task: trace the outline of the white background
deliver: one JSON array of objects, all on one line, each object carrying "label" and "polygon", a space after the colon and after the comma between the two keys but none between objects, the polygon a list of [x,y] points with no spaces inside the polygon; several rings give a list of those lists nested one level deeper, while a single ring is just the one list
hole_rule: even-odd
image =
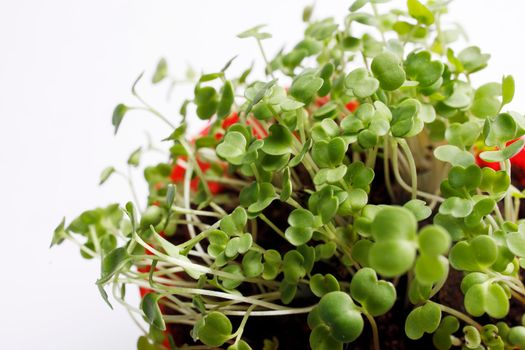
[{"label": "white background", "polygon": [[[235,34],[256,24],[267,23],[274,38],[265,43],[273,54],[283,43],[298,39],[303,29],[300,17],[302,8],[311,1],[273,0],[258,1],[238,0],[144,1],[104,0],[81,1],[61,0],[0,0],[0,254],[3,270],[0,279],[0,349],[72,349],[134,349],[139,331],[120,307],[111,312],[103,302],[94,284],[99,272],[98,262],[82,260],[72,243],[48,250],[52,229],[64,215],[70,219],[85,209],[117,201],[124,202],[129,198],[126,186],[115,178],[102,188],[97,186],[99,171],[108,165],[123,165],[130,151],[145,143],[144,130],[148,130],[158,140],[169,132],[156,120],[140,114],[129,115],[117,136],[113,136],[110,118],[113,107],[120,101],[132,103],[129,92],[132,81],[144,69],[148,70],[140,89],[175,121],[178,104],[168,105],[164,101],[165,86],[150,88],[151,70],[162,55],[168,59],[173,72],[181,77],[188,62],[197,70],[209,72],[220,69],[227,60],[236,54],[240,55],[235,64],[243,67],[259,57],[254,42],[237,39]],[[477,81],[498,81],[503,74],[513,74],[518,84],[513,108],[525,112],[525,39],[523,21],[525,2],[518,0],[493,1],[485,0],[455,0],[450,18],[461,22],[469,33],[471,41],[493,55],[488,70],[479,74]],[[315,16],[336,15],[339,19],[346,14],[350,1],[320,0]],[[190,88],[180,88],[175,91],[175,101],[191,93]]]}]

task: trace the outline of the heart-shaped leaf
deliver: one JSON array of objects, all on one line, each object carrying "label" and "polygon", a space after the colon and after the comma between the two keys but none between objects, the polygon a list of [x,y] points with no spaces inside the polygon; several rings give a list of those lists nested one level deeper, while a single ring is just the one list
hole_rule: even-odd
[{"label": "heart-shaped leaf", "polygon": [[324,80],[321,78],[312,74],[303,74],[298,77],[292,84],[290,90],[290,94],[299,101],[307,103],[310,102],[317,92],[320,90],[324,83]]},{"label": "heart-shaped leaf", "polygon": [[353,95],[359,98],[365,98],[371,96],[376,92],[379,87],[379,81],[372,77],[370,77],[366,69],[362,68],[357,68],[348,74],[345,80],[345,87],[351,91]]},{"label": "heart-shaped leaf", "polygon": [[381,88],[388,91],[392,91],[398,89],[405,82],[406,76],[403,67],[403,63],[399,57],[392,53],[388,52],[384,52],[374,57],[371,65],[371,69],[375,77],[379,80]]},{"label": "heart-shaped leaf", "polygon": [[438,147],[434,151],[434,156],[438,159],[442,161],[450,163],[454,166],[458,166],[467,167],[475,163],[474,156],[470,152],[462,150],[456,146],[450,145],[443,145]]},{"label": "heart-shaped leaf", "polygon": [[452,346],[452,334],[459,330],[460,324],[457,318],[453,316],[448,315],[442,319],[440,324],[438,328],[433,335],[433,343],[436,348],[440,350],[449,350]]},{"label": "heart-shaped leaf", "polygon": [[212,347],[218,347],[225,343],[231,336],[232,329],[232,325],[229,319],[223,314],[217,311],[212,311],[196,323],[194,327],[194,332],[200,341],[201,341],[206,345]]},{"label": "heart-shaped leaf", "polygon": [[301,278],[305,276],[306,272],[304,265],[305,261],[304,257],[296,250],[292,250],[287,252],[284,256],[282,263],[282,267],[284,274],[285,280],[289,283],[296,284],[299,280]]},{"label": "heart-shaped leaf", "polygon": [[338,182],[342,180],[347,171],[347,166],[343,164],[336,168],[332,169],[328,168],[318,170],[320,171],[315,175],[314,179],[314,184],[319,185],[326,183],[334,183]]},{"label": "heart-shaped leaf", "polygon": [[264,144],[262,148],[262,151],[270,155],[283,155],[291,152],[291,148],[293,143],[293,136],[287,127],[283,126],[279,124],[273,124],[269,129],[270,135],[264,139]]},{"label": "heart-shaped leaf", "polygon": [[457,218],[462,218],[468,216],[472,212],[474,204],[471,200],[457,197],[450,197],[443,202],[439,208],[439,213],[446,215],[450,215]]},{"label": "heart-shaped leaf", "polygon": [[415,244],[417,221],[411,211],[405,208],[392,206],[383,208],[376,214],[371,224],[371,233],[375,241],[369,252],[369,264],[380,274],[387,277],[393,277],[403,274],[411,268],[414,262],[416,253]]},{"label": "heart-shaped leaf", "polygon": [[264,262],[263,264],[264,268],[262,276],[265,280],[273,280],[277,276],[280,271],[282,260],[280,253],[276,250],[270,249],[265,252],[263,256],[264,258]]},{"label": "heart-shaped leaf", "polygon": [[493,116],[497,115],[502,106],[499,98],[502,94],[502,88],[501,84],[497,83],[488,83],[481,86],[476,90],[473,103],[471,107],[471,112],[476,116],[480,118],[495,117]]},{"label": "heart-shaped leaf", "polygon": [[426,333],[433,333],[439,326],[441,319],[441,311],[438,305],[432,302],[428,302],[424,305],[418,307],[411,311],[406,320],[405,325],[405,332],[408,338],[415,340],[421,338]]},{"label": "heart-shaped leaf", "polygon": [[241,164],[246,151],[246,146],[247,142],[243,134],[239,132],[235,131],[229,131],[225,136],[223,140],[216,148],[217,155],[227,160],[231,163],[237,165]]},{"label": "heart-shaped leaf", "polygon": [[288,216],[288,222],[291,226],[285,231],[285,235],[288,241],[294,245],[299,246],[308,242],[311,238],[313,234],[314,220],[315,222],[314,216],[311,212],[305,209],[296,209]]},{"label": "heart-shaped leaf", "polygon": [[473,73],[482,69],[486,67],[487,63],[490,58],[490,54],[482,54],[480,48],[475,46],[471,46],[464,49],[459,53],[457,57],[466,71],[469,73]]},{"label": "heart-shaped leaf", "polygon": [[492,119],[486,119],[483,134],[485,138],[485,144],[488,146],[500,146],[505,144],[506,142],[511,141],[515,138],[517,130],[517,126],[512,115],[506,113],[502,113]]},{"label": "heart-shaped leaf", "polygon": [[484,167],[482,170],[482,181],[479,187],[483,191],[488,192],[492,194],[500,193],[506,191],[510,184],[510,177],[503,171],[496,171],[488,167]]},{"label": "heart-shaped leaf", "polygon": [[498,254],[498,248],[493,238],[485,235],[474,237],[471,241],[461,241],[455,244],[450,251],[449,255],[450,263],[456,270],[471,271],[482,271],[484,268],[489,267],[496,261]]},{"label": "heart-shaped leaf", "polygon": [[352,298],[359,302],[371,316],[379,316],[384,314],[390,310],[396,299],[396,291],[394,285],[389,282],[377,279],[377,275],[373,269],[365,267],[361,269],[353,276],[350,287],[350,290]]},{"label": "heart-shaped leaf", "polygon": [[319,315],[321,319],[330,329],[330,335],[336,340],[345,343],[354,341],[362,332],[364,324],[361,314],[349,295],[343,292],[335,291],[324,295],[319,303]]},{"label": "heart-shaped leaf", "polygon": [[418,199],[413,199],[404,204],[403,207],[407,208],[408,209],[413,213],[416,218],[417,221],[421,221],[429,217],[432,213],[432,209],[426,205],[427,204],[423,201]]},{"label": "heart-shaped leaf", "polygon": [[347,146],[341,137],[336,137],[328,141],[323,141],[315,142],[312,149],[312,157],[317,164],[321,167],[326,168],[331,168],[340,165],[344,158]]},{"label": "heart-shaped leaf", "polygon": [[331,274],[321,275],[323,274],[316,274],[311,277],[310,282],[310,288],[315,295],[320,298],[326,294],[335,291],[339,291],[340,287],[338,282],[336,278]]},{"label": "heart-shaped leaf", "polygon": [[469,288],[465,295],[464,301],[467,312],[472,315],[478,317],[486,313],[490,316],[496,318],[503,318],[509,313],[509,304],[508,297],[502,286],[497,283],[484,282],[480,284],[476,284]]},{"label": "heart-shaped leaf", "polygon": [[396,107],[392,112],[391,131],[393,136],[400,137],[406,136],[408,134],[412,131],[418,120],[417,119],[421,106],[420,102],[414,99],[409,98],[405,100]]},{"label": "heart-shaped leaf", "polygon": [[243,274],[248,278],[253,278],[258,276],[262,274],[264,269],[264,266],[262,262],[262,254],[259,252],[253,251],[249,251],[243,256],[242,263]]},{"label": "heart-shaped leaf", "polygon": [[440,79],[444,69],[444,65],[439,61],[432,61],[430,52],[426,51],[421,51],[417,52],[413,52],[408,55],[406,62],[406,73],[408,78],[412,80],[418,81],[421,87],[426,87],[430,86]]},{"label": "heart-shaped leaf", "polygon": [[257,183],[256,188],[257,186],[256,197],[256,201],[248,206],[248,212],[252,213],[256,213],[260,212],[270,205],[272,201],[278,198],[275,192],[274,186],[270,183],[264,182],[262,183]]},{"label": "heart-shaped leaf", "polygon": [[313,329],[310,335],[309,342],[312,349],[317,350],[343,350],[343,343],[337,340],[332,337],[330,327],[323,324],[319,324]]},{"label": "heart-shaped leaf", "polygon": [[464,188],[469,191],[476,189],[481,183],[482,173],[481,169],[476,165],[473,164],[467,167],[455,166],[449,171],[449,175],[448,179],[451,186],[457,189]]}]

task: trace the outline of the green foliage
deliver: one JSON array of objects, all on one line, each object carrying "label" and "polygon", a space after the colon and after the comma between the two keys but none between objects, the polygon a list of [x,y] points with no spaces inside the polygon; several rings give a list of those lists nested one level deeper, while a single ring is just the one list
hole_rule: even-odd
[{"label": "green foliage", "polygon": [[[264,61],[264,71],[256,81],[253,64],[236,76],[233,57],[220,70],[198,76],[190,69],[184,81],[193,81],[193,94],[180,106],[181,124],[177,126],[140,96],[137,79],[131,90],[137,105],[118,104],[112,114],[115,134],[129,111],[147,112],[170,127],[162,139],[169,151],[161,163],[144,165],[150,152],[163,150],[152,141],[133,151],[124,163],[131,174],[111,165],[100,174],[100,185],[116,174],[132,187],[134,201],[85,211],[66,225],[65,219],[53,230],[52,245],[74,240],[85,259],[101,258],[101,275],[96,284],[104,301],[109,304],[109,294],[131,310],[141,312],[150,332],[138,340],[139,350],[163,349],[166,340],[176,349],[171,332],[183,331],[179,324],[194,326],[190,334],[199,347],[247,350],[261,345],[253,342],[255,331],[265,338],[263,350],[276,350],[281,336],[251,323],[252,317],[271,318],[291,337],[300,333],[296,348],[307,347],[302,325],[287,320],[308,313],[309,343],[312,350],[332,350],[354,348],[385,348],[378,322],[405,322],[405,335],[415,343],[404,342],[402,333],[391,343],[426,349],[430,336],[436,349],[500,349],[525,347],[525,328],[517,323],[509,309],[525,298],[522,276],[525,265],[525,224],[520,217],[519,204],[524,197],[521,158],[525,141],[525,116],[506,109],[516,96],[514,77],[505,74],[499,82],[479,83],[470,75],[485,68],[490,57],[477,46],[457,47],[464,30],[446,20],[447,1],[408,0],[402,9],[381,5],[388,0],[354,0],[341,26],[332,18],[317,18],[313,5],[303,10],[304,38],[269,57],[264,46],[272,36],[258,25],[237,35],[255,41]],[[165,59],[159,61],[151,78],[151,84],[179,81]],[[133,309],[124,300],[130,284],[143,288],[140,309]],[[133,173],[144,168],[148,201],[137,198]],[[195,137],[187,127],[194,116],[207,121],[207,128]],[[460,289],[463,296],[448,306],[450,292]]]}]

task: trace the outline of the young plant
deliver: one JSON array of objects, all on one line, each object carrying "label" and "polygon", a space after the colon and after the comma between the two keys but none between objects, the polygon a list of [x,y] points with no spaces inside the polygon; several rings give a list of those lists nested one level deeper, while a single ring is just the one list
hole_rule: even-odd
[{"label": "young plant", "polygon": [[[477,87],[471,83],[471,75],[485,68],[490,56],[475,46],[456,49],[464,31],[457,25],[447,26],[443,20],[449,2],[408,0],[405,8],[395,9],[379,6],[389,0],[355,0],[341,26],[332,19],[312,19],[313,6],[305,9],[305,38],[269,59],[262,44],[272,36],[259,25],[238,35],[256,42],[264,61],[264,78],[251,79],[252,66],[238,76],[229,73],[233,58],[220,70],[194,78],[194,95],[182,104],[178,126],[139,95],[140,76],[131,89],[138,105],[117,105],[112,120],[116,133],[130,112],[145,110],[171,128],[161,140],[170,147],[164,162],[143,168],[149,191],[146,202],[137,197],[130,175],[111,166],[102,172],[100,184],[117,174],[129,182],[134,198],[131,202],[86,211],[66,225],[63,220],[54,232],[52,246],[67,240],[78,244],[83,258],[101,258],[102,269],[97,285],[105,302],[124,304],[144,333],[138,341],[138,349],[314,349],[373,348],[506,349],[525,348],[525,288],[522,279],[525,262],[525,224],[520,215],[525,125],[524,115],[507,109],[515,94],[512,75]],[[161,59],[152,77],[154,85],[171,79],[169,90],[180,81],[171,77],[167,62]],[[192,115],[210,122],[198,137],[189,140],[185,128]],[[127,162],[130,172],[140,166],[142,153],[159,150],[151,144],[132,153]],[[125,300],[131,286],[139,286],[142,298],[139,309]]]}]

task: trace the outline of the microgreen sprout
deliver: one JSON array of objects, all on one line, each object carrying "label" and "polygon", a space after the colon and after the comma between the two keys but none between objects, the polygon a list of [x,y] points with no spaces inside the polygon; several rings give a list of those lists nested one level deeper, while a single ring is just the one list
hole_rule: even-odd
[{"label": "microgreen sprout", "polygon": [[[260,81],[251,77],[253,65],[237,76],[229,72],[235,56],[217,71],[198,76],[190,72],[184,80],[175,79],[166,60],[161,59],[151,77],[152,84],[193,82],[193,95],[181,105],[182,122],[179,126],[139,95],[141,75],[131,89],[137,105],[118,104],[111,119],[116,134],[130,113],[145,111],[169,127],[162,139],[169,148],[162,163],[143,166],[144,155],[160,149],[150,143],[130,153],[124,171],[112,166],[102,170],[100,185],[119,175],[130,187],[134,201],[85,211],[70,222],[62,221],[53,233],[52,246],[68,240],[78,245],[83,258],[101,260],[101,273],[96,285],[107,304],[121,303],[139,323],[147,325],[137,343],[139,349],[290,349],[337,350],[356,344],[358,348],[427,348],[500,349],[525,348],[525,324],[516,321],[525,312],[525,288],[522,278],[525,267],[525,223],[520,216],[523,179],[524,116],[507,108],[514,98],[515,79],[507,74],[498,82],[472,84],[471,75],[485,68],[491,56],[476,46],[461,47],[462,29],[443,20],[449,1],[408,0],[400,10],[380,5],[389,0],[354,0],[341,26],[333,18],[317,19],[314,5],[303,12],[306,28],[303,40],[270,57],[262,44],[273,37],[258,25],[237,36],[256,41],[265,69]],[[198,137],[189,140],[186,130],[188,114],[210,122]],[[148,200],[139,199],[131,177],[141,168],[148,186]],[[138,307],[125,301],[131,285],[140,288],[141,301]]]}]

